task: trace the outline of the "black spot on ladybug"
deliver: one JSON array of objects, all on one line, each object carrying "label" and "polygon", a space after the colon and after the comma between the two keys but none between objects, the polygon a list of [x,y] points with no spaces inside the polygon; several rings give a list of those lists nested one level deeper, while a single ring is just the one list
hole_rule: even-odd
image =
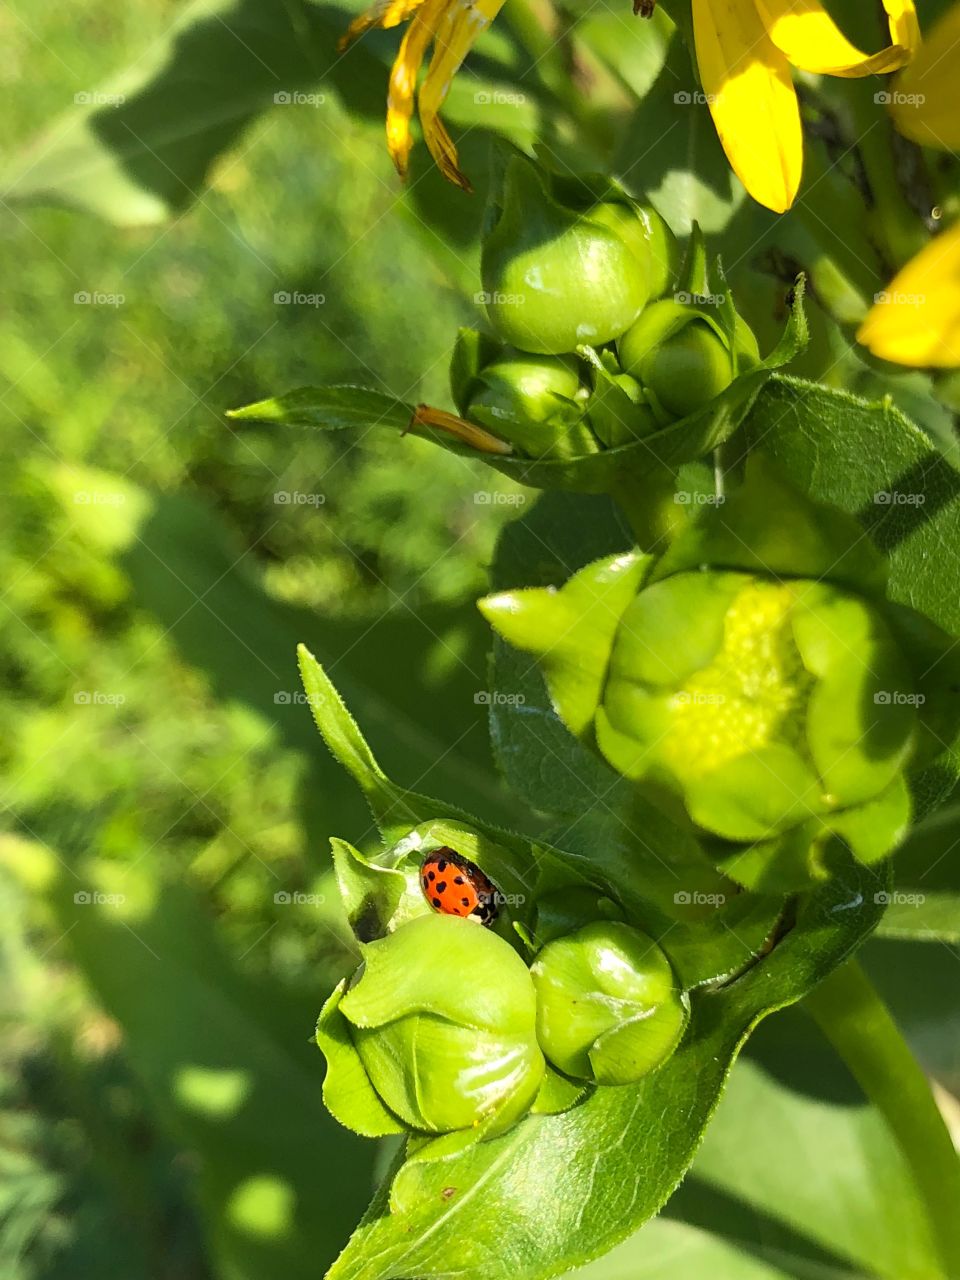
[{"label": "black spot on ladybug", "polygon": [[448,864],[445,860],[442,859],[438,861],[437,865],[439,873],[443,873],[446,869]]},{"label": "black spot on ladybug", "polygon": [[446,881],[441,881],[436,884],[436,889],[439,894],[443,894],[446,890],[447,886]]},{"label": "black spot on ladybug", "polygon": [[440,909],[441,905],[441,900],[437,897],[432,897],[432,904],[436,909]]},{"label": "black spot on ladybug", "polygon": [[459,885],[464,884],[464,878],[461,876],[456,876],[454,879],[454,884]]},{"label": "black spot on ladybug", "polygon": [[[428,873],[427,878],[431,881],[435,880],[435,873],[431,869]],[[443,869],[441,865],[441,870]]]},{"label": "black spot on ladybug", "polygon": [[461,899],[461,902],[463,906],[468,906],[469,904],[469,899],[465,897]]}]

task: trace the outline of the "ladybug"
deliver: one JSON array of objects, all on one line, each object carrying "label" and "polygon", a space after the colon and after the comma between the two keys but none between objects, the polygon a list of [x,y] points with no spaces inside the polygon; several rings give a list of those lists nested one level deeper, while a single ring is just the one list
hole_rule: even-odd
[{"label": "ladybug", "polygon": [[444,846],[430,852],[423,861],[421,868],[421,885],[426,899],[437,912],[477,920],[484,925],[491,925],[497,917],[497,890],[485,874],[474,864],[449,847]]}]

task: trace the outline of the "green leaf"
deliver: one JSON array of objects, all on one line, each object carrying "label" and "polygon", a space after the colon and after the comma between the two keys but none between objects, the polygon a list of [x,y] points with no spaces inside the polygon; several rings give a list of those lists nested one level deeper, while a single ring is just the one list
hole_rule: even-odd
[{"label": "green leaf", "polygon": [[227,412],[229,418],[245,421],[261,421],[275,424],[336,430],[350,428],[368,428],[372,426],[388,426],[406,431],[410,424],[412,407],[389,395],[362,387],[346,385],[336,385],[316,388],[304,387],[278,397],[264,400]]},{"label": "green leaf", "polygon": [[[363,1223],[329,1274],[331,1280],[371,1280],[448,1275],[452,1256],[462,1280],[513,1275],[535,1280],[594,1258],[627,1236],[661,1207],[687,1168],[743,1039],[762,1016],[799,998],[868,934],[881,914],[872,898],[879,879],[863,869],[822,889],[803,902],[795,926],[767,956],[725,989],[692,993],[691,1027],[673,1058],[636,1087],[599,1088],[576,1108],[558,1116],[531,1116],[503,1136],[436,1159],[409,1162],[393,1177],[389,1202]],[[480,1214],[498,1224],[498,1250],[492,1254],[487,1236],[474,1228]]]}]

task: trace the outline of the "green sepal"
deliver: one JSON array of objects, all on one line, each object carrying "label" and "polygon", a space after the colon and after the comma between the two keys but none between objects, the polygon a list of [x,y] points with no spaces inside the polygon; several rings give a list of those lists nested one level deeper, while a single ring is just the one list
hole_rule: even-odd
[{"label": "green sepal", "polygon": [[[357,1027],[375,1028],[410,1014],[424,1012],[473,1029],[522,1033],[530,1023],[536,1004],[525,963],[506,941],[476,922],[429,912],[384,938],[362,946],[364,972],[341,1000],[342,1013]],[[489,981],[475,982],[472,973],[486,971]]]},{"label": "green sepal", "polygon": [[396,927],[398,911],[407,887],[407,881],[402,871],[373,863],[347,842],[337,838],[331,838],[331,846],[337,881],[348,922],[357,940],[362,943],[370,942],[385,935],[391,928]]},{"label": "green sepal", "polygon": [[884,600],[888,569],[886,560],[864,536],[858,520],[835,507],[812,500],[793,487],[759,451],[749,456],[744,484],[727,494],[724,505],[706,510],[699,520],[688,525],[659,559],[651,576],[652,582],[683,571],[697,571],[705,564],[780,578],[805,578],[839,583],[858,593]]},{"label": "green sepal", "polygon": [[567,1111],[579,1102],[586,1094],[590,1086],[582,1081],[573,1081],[564,1076],[547,1063],[543,1080],[531,1110],[532,1115],[555,1115]]},{"label": "green sepal", "polygon": [[324,1104],[338,1122],[364,1137],[380,1137],[407,1132],[406,1128],[385,1106],[371,1083],[353,1041],[350,1025],[339,1007],[348,982],[344,979],[335,989],[325,1003],[318,1018],[315,1035],[317,1044],[326,1058],[327,1070],[323,1086]]},{"label": "green sepal", "polygon": [[472,328],[460,327],[454,348],[449,371],[451,395],[460,415],[467,416],[467,408],[478,378],[483,369],[501,353],[503,348],[496,340],[484,333]]},{"label": "green sepal", "polygon": [[636,552],[601,559],[579,571],[560,590],[529,588],[489,596],[477,602],[481,612],[497,633],[518,649],[536,654],[541,660],[552,700],[561,719],[575,735],[589,737],[602,692],[613,641],[622,616],[648,571],[653,558]]}]

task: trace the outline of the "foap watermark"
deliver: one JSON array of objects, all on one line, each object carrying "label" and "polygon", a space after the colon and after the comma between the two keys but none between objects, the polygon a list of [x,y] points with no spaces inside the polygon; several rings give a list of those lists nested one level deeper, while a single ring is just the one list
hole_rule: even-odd
[{"label": "foap watermark", "polygon": [[117,308],[125,304],[126,296],[122,293],[116,293],[97,290],[81,290],[74,293],[73,300],[75,305],[105,306]]},{"label": "foap watermark", "polygon": [[727,298],[726,293],[708,294],[695,293],[684,291],[678,291],[673,294],[674,301],[682,305],[692,305],[720,307],[726,304]]},{"label": "foap watermark", "polygon": [[524,305],[527,296],[522,293],[511,293],[500,291],[478,291],[473,296],[474,304],[487,306],[491,305],[506,306]]},{"label": "foap watermark", "polygon": [[495,90],[491,91],[479,91],[474,96],[474,103],[478,105],[513,106],[520,106],[526,104],[527,98],[523,93]]},{"label": "foap watermark", "polygon": [[73,894],[73,901],[77,905],[112,906],[122,905],[126,900],[126,895],[117,893],[105,893],[95,890],[79,890]]},{"label": "foap watermark", "polygon": [[276,491],[273,495],[274,504],[279,505],[304,506],[318,507],[324,505],[327,497],[321,493],[310,493],[299,491]]},{"label": "foap watermark", "polygon": [[874,904],[886,906],[891,905],[920,906],[927,900],[923,893],[905,893],[895,890],[890,892],[882,891],[873,894]]},{"label": "foap watermark", "polygon": [[922,106],[926,101],[926,95],[917,93],[905,93],[893,90],[891,91],[879,91],[873,95],[874,102],[879,105],[896,106]]},{"label": "foap watermark", "polygon": [[96,690],[81,690],[74,693],[73,701],[76,705],[109,706],[119,707],[124,705],[127,699],[126,694]]},{"label": "foap watermark", "polygon": [[325,305],[326,299],[325,295],[321,293],[312,293],[295,290],[291,291],[281,290],[273,293],[273,301],[275,305],[290,305],[319,307]]},{"label": "foap watermark", "polygon": [[909,706],[918,707],[924,705],[926,701],[925,695],[917,693],[895,690],[879,690],[873,694],[873,700],[875,705],[885,706],[889,705],[898,706]]},{"label": "foap watermark", "polygon": [[326,901],[325,895],[321,894],[282,890],[274,893],[273,898],[274,904],[279,905],[311,906],[315,907],[324,905]]},{"label": "foap watermark", "polygon": [[702,691],[691,691],[681,690],[673,696],[672,701],[674,705],[685,706],[716,706],[723,705],[726,700],[726,695],[719,693],[710,693]]},{"label": "foap watermark", "polygon": [[319,705],[316,695],[306,693],[301,690],[281,690],[274,693],[273,698],[274,705],[281,705],[312,706]]},{"label": "foap watermark", "polygon": [[919,308],[925,305],[927,300],[926,295],[921,293],[911,293],[895,290],[881,290],[874,295],[874,304]]},{"label": "foap watermark", "polygon": [[322,93],[309,93],[297,90],[282,90],[274,93],[273,98],[274,105],[287,105],[318,107],[326,103],[326,95]]},{"label": "foap watermark", "polygon": [[675,504],[683,505],[710,506],[719,506],[724,504],[726,497],[722,494],[682,490],[675,493],[673,500]]},{"label": "foap watermark", "polygon": [[475,693],[473,700],[476,705],[491,706],[523,706],[526,701],[525,695],[498,691],[479,690]]},{"label": "foap watermark", "polygon": [[74,503],[78,505],[107,506],[122,506],[126,500],[126,495],[115,491],[79,490],[74,492],[73,499]]},{"label": "foap watermark", "polygon": [[116,93],[94,90],[92,91],[81,91],[74,94],[73,100],[76,105],[101,106],[117,107],[126,102],[126,95],[122,93]]},{"label": "foap watermark", "polygon": [[717,100],[717,95],[705,93],[701,90],[681,90],[675,92],[673,96],[673,100],[676,105],[713,105]]},{"label": "foap watermark", "polygon": [[893,490],[895,491],[878,491],[873,496],[873,504],[888,506],[922,506],[925,502],[926,495],[921,492],[906,492]]},{"label": "foap watermark", "polygon": [[496,491],[476,491],[473,495],[473,500],[475,505],[516,506],[524,505],[527,501],[527,496],[519,493],[508,493]]},{"label": "foap watermark", "polygon": [[726,902],[726,896],[721,893],[706,893],[697,890],[691,891],[681,890],[674,893],[674,904],[679,905],[688,905],[720,907]]}]

